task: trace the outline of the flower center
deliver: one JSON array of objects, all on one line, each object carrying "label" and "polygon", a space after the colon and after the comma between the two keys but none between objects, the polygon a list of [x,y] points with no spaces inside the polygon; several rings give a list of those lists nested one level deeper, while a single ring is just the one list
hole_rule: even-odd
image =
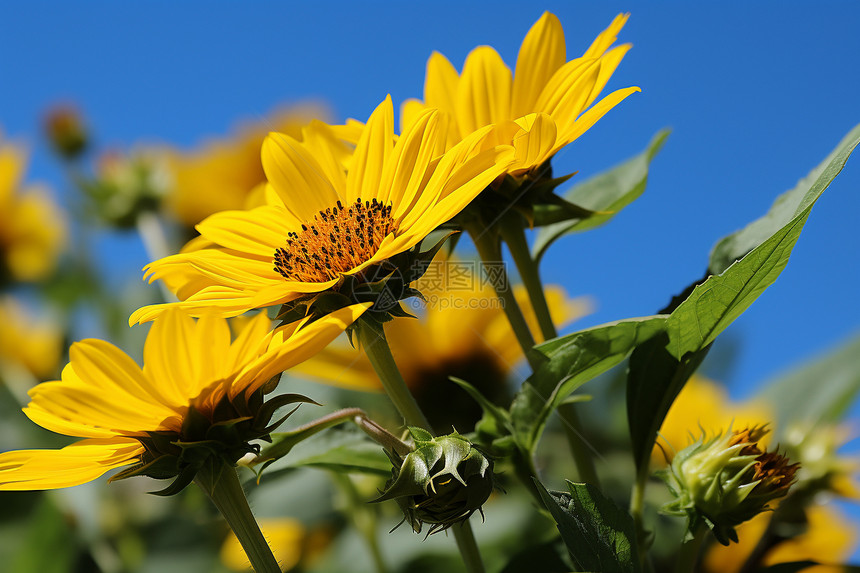
[{"label": "flower center", "polygon": [[302,225],[301,233],[289,232],[286,241],[286,247],[278,248],[274,255],[274,269],[287,280],[314,283],[332,280],[366,262],[377,252],[384,237],[397,231],[397,227],[391,215],[392,206],[383,204],[375,199],[363,202],[359,199],[345,209],[339,200],[337,206],[318,213],[311,222]]}]

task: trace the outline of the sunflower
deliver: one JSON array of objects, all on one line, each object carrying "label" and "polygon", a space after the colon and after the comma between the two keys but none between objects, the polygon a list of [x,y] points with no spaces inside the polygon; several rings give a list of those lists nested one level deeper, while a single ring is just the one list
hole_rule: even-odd
[{"label": "sunflower", "polygon": [[[227,320],[209,315],[197,321],[177,309],[168,312],[150,328],[144,350],[144,368],[140,368],[130,357],[108,342],[91,338],[71,345],[69,363],[62,371],[62,380],[40,384],[30,391],[31,401],[23,412],[35,423],[57,433],[84,439],[58,450],[20,450],[0,454],[0,490],[32,490],[62,488],[88,482],[117,467],[136,464],[118,476],[141,475],[184,478],[180,486],[192,481],[197,467],[213,452],[232,462],[253,449],[248,440],[264,437],[271,428],[267,425],[275,407],[290,402],[279,396],[262,404],[262,395],[274,389],[270,379],[319,351],[364,312],[366,305],[356,305],[339,310],[311,323],[270,331],[270,320],[262,313],[247,323],[232,343]],[[285,394],[293,402],[309,400]],[[200,455],[187,454],[196,447]]]},{"label": "sunflower", "polygon": [[436,111],[423,113],[402,136],[394,137],[393,107],[389,96],[375,109],[363,131],[345,173],[344,163],[332,154],[311,153],[305,144],[285,134],[269,134],[262,146],[262,162],[272,193],[277,194],[283,205],[266,205],[245,211],[227,211],[210,216],[196,227],[205,241],[216,246],[170,256],[151,263],[145,270],[150,281],[161,279],[175,287],[180,302],[144,307],[131,315],[130,324],[151,320],[170,306],[180,306],[195,315],[214,312],[222,316],[236,316],[250,309],[278,305],[343,285],[347,278],[362,283],[380,265],[418,245],[432,231],[455,215],[508,167],[513,155],[509,145],[483,149],[490,127],[478,130],[446,153]]},{"label": "sunflower", "polygon": [[[495,403],[506,406],[511,397],[507,382],[517,363],[523,358],[520,346],[491,287],[473,273],[475,262],[437,258],[430,270],[415,285],[427,301],[425,313],[417,320],[398,320],[387,324],[386,333],[394,357],[407,385],[435,429],[441,432],[450,432],[452,425],[460,431],[470,430],[481,415],[480,407],[462,390],[450,381],[451,376],[467,381]],[[353,348],[345,340],[343,344],[333,344],[291,371],[318,381],[359,391],[382,391],[383,386],[365,354]],[[561,287],[549,286],[546,293],[555,324],[567,325],[588,312],[590,305],[586,298],[570,299]],[[534,332],[539,331],[525,289],[516,288],[516,295]]]},{"label": "sunflower", "polygon": [[564,32],[558,18],[546,11],[529,31],[521,46],[513,75],[497,52],[489,46],[478,47],[467,56],[461,75],[442,54],[435,52],[428,59],[423,100],[408,100],[402,105],[401,118],[404,131],[414,124],[426,108],[437,108],[443,113],[447,145],[451,147],[476,130],[496,123],[499,142],[512,144],[516,152],[516,160],[508,168],[508,174],[519,176],[543,164],[562,148],[582,135],[610,110],[631,94],[641,90],[637,87],[620,88],[594,103],[631,46],[626,44],[611,48],[629,15],[620,13],[580,57],[567,61]]},{"label": "sunflower", "polygon": [[59,209],[44,188],[32,187],[18,191],[26,163],[25,153],[18,146],[0,142],[0,268],[0,279],[7,278],[17,281],[36,281],[46,278],[54,269],[62,247],[65,235],[65,221]]}]

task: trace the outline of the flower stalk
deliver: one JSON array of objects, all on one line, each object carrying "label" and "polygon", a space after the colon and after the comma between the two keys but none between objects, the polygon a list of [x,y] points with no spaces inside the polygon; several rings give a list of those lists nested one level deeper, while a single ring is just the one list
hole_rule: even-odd
[{"label": "flower stalk", "polygon": [[[544,341],[558,337],[558,333],[552,320],[536,261],[532,258],[525,235],[521,219],[516,213],[508,213],[499,223],[500,237],[506,242],[528,295]],[[581,480],[599,486],[599,480],[590,448],[583,438],[582,427],[574,404],[563,404],[557,410],[562,421],[572,456]],[[535,343],[522,312],[509,286],[509,281],[505,277],[507,297],[512,300],[504,300],[505,312],[516,334],[519,323],[526,332],[517,334],[518,341],[531,345],[522,349],[528,359]],[[495,249],[496,259],[486,259],[481,251],[482,246],[478,246],[479,253],[484,261],[493,260],[501,261],[501,245],[489,238],[483,246],[484,250]],[[476,244],[480,241],[484,242],[484,236],[470,232]],[[535,369],[534,361],[530,358],[529,363]],[[525,338],[527,332],[530,339]]]},{"label": "flower stalk", "polygon": [[195,483],[204,491],[223,516],[241,544],[254,570],[258,573],[281,573],[280,568],[250,509],[235,468],[230,464],[216,456],[210,456],[209,462],[203,465],[194,478]]},{"label": "flower stalk", "polygon": [[[365,317],[356,325],[360,343],[381,381],[386,392],[408,425],[418,427],[430,431],[431,426],[415,400],[396,365],[385,335],[383,325]],[[460,552],[469,573],[484,573],[484,567],[476,541],[467,520],[452,529]]]},{"label": "flower stalk", "polygon": [[[502,303],[505,314],[532,370],[536,370],[539,364],[532,351],[535,344],[535,340],[513,293],[507,273],[502,265],[497,273],[492,273],[488,277],[492,282],[495,291]],[[501,244],[497,235],[481,227],[470,226],[466,228],[474,244],[483,263],[499,263],[503,261]]]}]

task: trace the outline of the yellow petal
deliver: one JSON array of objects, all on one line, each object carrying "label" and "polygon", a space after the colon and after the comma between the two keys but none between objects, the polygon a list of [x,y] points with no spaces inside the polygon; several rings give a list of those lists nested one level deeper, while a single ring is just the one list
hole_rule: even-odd
[{"label": "yellow petal", "polygon": [[600,66],[600,61],[596,59],[577,59],[569,62],[560,68],[547,84],[542,92],[536,105],[536,109],[552,116],[560,133],[568,125],[572,124],[584,109],[599,74]]},{"label": "yellow petal", "polygon": [[135,434],[144,431],[158,429],[160,422],[172,413],[169,409],[160,406],[155,401],[147,402],[138,399],[103,377],[99,379],[82,379],[74,369],[74,364],[70,363],[63,369],[62,380],[39,384],[28,392],[32,401],[23,412],[33,419],[40,418],[37,423],[51,430],[76,436],[87,437],[105,436],[104,431]]},{"label": "yellow petal", "polygon": [[410,130],[402,135],[398,140],[380,186],[382,190],[381,196],[386,196],[393,206],[392,217],[397,220],[413,205],[426,178],[432,159],[444,152],[444,142],[437,129],[437,118],[438,114],[436,110],[428,110],[415,122]]},{"label": "yellow petal", "polygon": [[270,132],[262,144],[262,164],[268,180],[280,197],[288,210],[300,221],[310,221],[316,213],[333,205],[338,197],[334,188],[325,175],[325,171],[302,144],[288,135]]},{"label": "yellow petal", "polygon": [[70,360],[75,372],[81,379],[106,389],[113,387],[119,388],[145,404],[162,404],[157,389],[150,380],[146,378],[137,363],[121,350],[108,342],[97,339],[87,339],[72,345],[69,352]]},{"label": "yellow petal", "polygon": [[583,56],[585,58],[599,58],[616,40],[618,34],[626,23],[629,18],[630,14],[619,14],[614,18],[612,23],[602,32],[596,38]]},{"label": "yellow petal", "polygon": [[[346,343],[341,345],[330,345],[306,361],[296,365],[290,371],[290,375],[299,375],[336,386],[359,391],[381,391],[382,387],[375,371],[364,353]],[[410,321],[391,321],[391,326],[404,322]],[[392,345],[396,339],[391,336]]]},{"label": "yellow petal", "polygon": [[440,53],[434,51],[428,60],[426,70],[424,92],[424,100],[427,107],[438,109],[450,115],[456,115],[457,107],[457,95],[460,78],[455,68],[445,56]]},{"label": "yellow petal", "polygon": [[327,199],[336,201],[338,197],[345,196],[346,176],[345,165],[352,155],[352,148],[344,144],[335,134],[334,130],[328,124],[315,120],[302,130],[303,145],[316,160],[323,172],[324,176],[336,193],[337,197]]},{"label": "yellow petal", "polygon": [[111,469],[134,463],[143,451],[143,447],[137,440],[117,437],[112,439],[100,439],[84,440],[58,450],[20,450],[0,454],[0,491],[20,491],[54,489],[79,485],[96,479]]},{"label": "yellow petal", "polygon": [[357,145],[346,183],[346,201],[349,205],[358,199],[367,200],[377,198],[385,203],[389,198],[376,195],[384,168],[392,151],[394,143],[393,114],[393,104],[389,95],[377,107],[370,117]]},{"label": "yellow petal", "polygon": [[471,52],[466,60],[457,94],[456,107],[461,136],[465,137],[482,127],[511,118],[511,91],[512,79],[510,70],[495,50],[487,46],[480,46]]},{"label": "yellow petal", "polygon": [[612,92],[586,111],[577,119],[575,123],[563,130],[561,128],[558,138],[559,144],[565,144],[576,139],[589,129],[610,110],[633,93],[641,91],[639,87],[629,87]]},{"label": "yellow petal", "polygon": [[624,56],[632,46],[631,44],[625,44],[612,49],[601,58],[600,63],[600,70],[595,83],[585,105],[590,106],[598,96],[608,82],[614,72],[620,64]]},{"label": "yellow petal", "polygon": [[519,128],[510,141],[515,151],[515,160],[508,170],[513,174],[531,169],[539,166],[549,159],[556,145],[557,131],[555,123],[549,115],[542,113],[532,113],[518,119],[514,122]]},{"label": "yellow petal", "polygon": [[[364,313],[370,307],[370,303],[363,303],[342,308],[323,317],[291,333],[289,329],[276,329],[267,352],[251,363],[238,374],[231,390],[233,396],[241,392],[252,393],[274,376],[309,358],[326,346]],[[290,333],[287,338],[284,333]]]},{"label": "yellow petal", "polygon": [[553,75],[566,62],[566,50],[564,34],[561,24],[556,16],[548,12],[544,12],[540,19],[532,26],[521,45],[514,74],[511,116],[519,117],[536,110],[534,106],[542,89]]},{"label": "yellow petal", "polygon": [[400,116],[400,129],[401,133],[407,132],[426,111],[431,108],[419,100],[412,98],[414,99],[408,99],[401,105]]},{"label": "yellow petal", "polygon": [[[506,171],[514,160],[514,149],[508,146],[499,146],[471,156],[466,161],[458,162],[454,161],[451,165],[443,165],[444,157],[436,171],[446,173],[445,182],[439,195],[440,199],[426,214],[426,224],[440,225],[458,213],[495,179]],[[463,149],[469,149],[467,144]],[[448,153],[454,153],[455,148]],[[432,179],[428,186],[432,185]],[[463,141],[468,144],[468,140]]]},{"label": "yellow petal", "polygon": [[197,230],[207,239],[229,249],[272,259],[276,249],[285,245],[288,233],[295,230],[298,226],[286,209],[276,206],[267,205],[247,211],[226,211],[212,215],[196,226]]},{"label": "yellow petal", "polygon": [[158,381],[160,391],[166,402],[178,408],[188,405],[189,398],[195,396],[192,391],[197,375],[199,357],[197,356],[199,349],[195,343],[194,330],[195,322],[188,314],[177,309],[171,309],[162,314],[151,328],[144,345],[144,373],[149,379]]}]

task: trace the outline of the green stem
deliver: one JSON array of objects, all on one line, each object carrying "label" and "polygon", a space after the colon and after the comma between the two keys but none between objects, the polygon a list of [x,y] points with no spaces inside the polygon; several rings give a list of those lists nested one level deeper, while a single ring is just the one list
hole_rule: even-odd
[{"label": "green stem", "polygon": [[[380,379],[386,392],[408,425],[417,426],[432,432],[430,425],[407,386],[392,356],[382,325],[370,319],[361,319],[357,329],[361,345]],[[452,528],[460,552],[469,573],[481,573],[485,571],[471,527],[465,526]]]},{"label": "green stem", "polygon": [[646,463],[636,474],[636,480],[633,484],[633,491],[630,492],[630,514],[633,518],[633,523],[636,528],[636,544],[639,548],[639,557],[640,561],[644,561],[646,553],[645,548],[645,542],[647,535],[643,516],[643,512],[645,508],[645,486],[648,481],[648,464]]},{"label": "green stem", "polygon": [[370,319],[361,319],[357,328],[361,346],[370,361],[380,380],[386,393],[405,420],[407,425],[430,429],[430,425],[402,377],[391,353],[382,325]]},{"label": "green stem", "polygon": [[492,281],[496,293],[502,303],[503,309],[508,319],[514,333],[533,371],[539,366],[532,349],[535,345],[535,340],[531,332],[514,295],[503,261],[500,241],[495,233],[485,231],[480,228],[468,227],[467,229],[473,241],[484,264],[491,264],[498,265],[497,272],[488,273],[488,279]]},{"label": "green stem", "polygon": [[258,573],[282,573],[279,566],[251,511],[234,467],[220,458],[213,456],[198,472],[194,480],[201,489],[206,493],[223,516],[241,544],[254,570]]},{"label": "green stem", "polygon": [[466,566],[466,570],[470,572],[484,572],[484,567],[471,525],[468,519],[452,528],[458,548]]},{"label": "green stem", "polygon": [[674,569],[674,573],[691,573],[695,571],[699,558],[701,547],[709,530],[700,524],[693,533],[693,538],[683,543],[680,550]]},{"label": "green stem", "polygon": [[[553,322],[546,298],[537,263],[532,257],[526,238],[521,217],[516,213],[511,216],[505,217],[500,224],[500,232],[503,239],[508,245],[510,252],[527,292],[544,340],[554,339],[559,335]],[[570,449],[580,480],[599,486],[599,479],[591,450],[583,437],[583,433],[576,406],[572,404],[563,404],[557,409],[563,424]]]},{"label": "green stem", "polygon": [[351,518],[355,527],[364,537],[378,573],[387,573],[388,569],[385,563],[378,541],[376,511],[369,505],[363,502],[358,491],[349,475],[332,472],[332,476],[335,482],[345,494],[349,505],[348,514]]},{"label": "green stem", "polygon": [[517,214],[515,219],[507,218],[500,226],[501,237],[507,244],[513,259],[527,292],[542,335],[546,341],[557,337],[558,333],[553,322],[540,277],[537,262],[532,258],[522,225],[521,217]]}]

